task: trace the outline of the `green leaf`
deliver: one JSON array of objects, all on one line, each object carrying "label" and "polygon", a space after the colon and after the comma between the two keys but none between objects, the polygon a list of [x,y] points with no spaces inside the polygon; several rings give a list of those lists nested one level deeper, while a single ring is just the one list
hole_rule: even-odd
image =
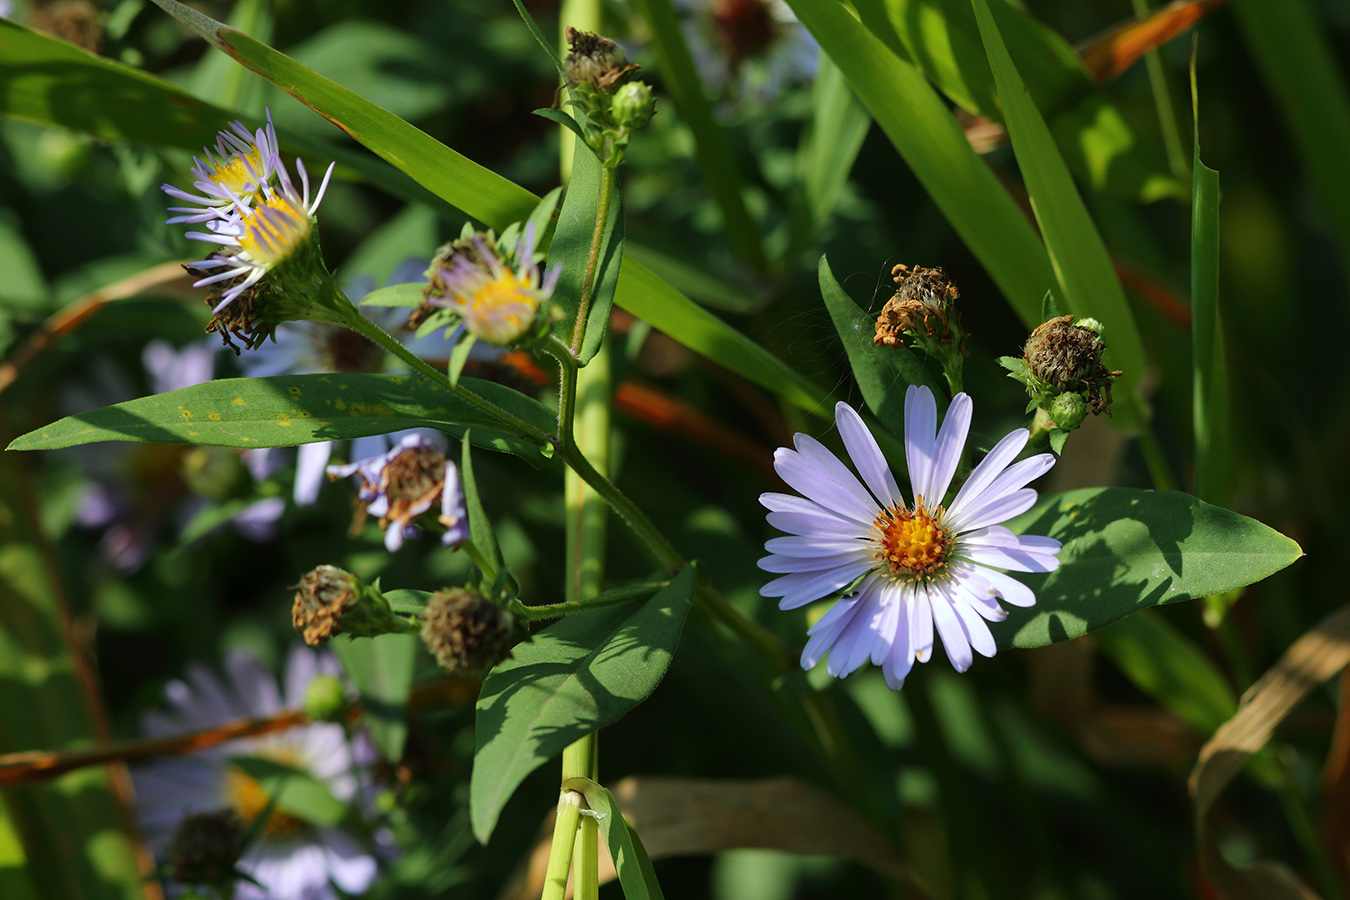
[{"label": "green leaf", "polygon": [[[72,750],[108,736],[99,732],[98,711],[91,706],[84,679],[91,676],[69,646],[70,616],[52,549],[42,540],[24,459],[0,457],[0,583],[0,682],[0,753],[36,750]],[[127,814],[118,801],[106,767],[92,767],[72,772],[51,783],[5,790],[3,802],[14,831],[22,836],[28,874],[40,897],[76,900],[131,900],[144,897],[133,841],[126,832]],[[10,876],[0,867],[0,897],[10,898],[9,887],[22,891],[23,872]]]},{"label": "green leaf", "polygon": [[584,144],[586,136],[581,126],[574,117],[561,110],[549,108],[534,109],[534,114],[563,126],[573,132],[577,139]]},{"label": "green leaf", "polygon": [[[622,198],[613,172],[606,172],[600,161],[581,139],[576,139],[572,175],[563,197],[557,228],[549,249],[548,264],[562,266],[552,301],[564,314],[557,327],[561,337],[570,345],[575,345],[575,327],[583,293],[589,285],[590,304],[585,325],[585,338],[578,355],[583,365],[594,357],[607,330],[614,292],[619,277],[623,240],[623,219]],[[593,263],[591,256],[599,205],[603,198],[607,208],[601,242]],[[608,199],[603,197],[605,184],[609,184]]]},{"label": "green leaf", "polygon": [[1230,419],[1231,397],[1219,291],[1219,174],[1201,161],[1198,120],[1198,92],[1192,59],[1191,82],[1194,121],[1192,203],[1191,269],[1193,364],[1193,411],[1196,451],[1196,495],[1216,504],[1227,504],[1230,495],[1232,469]]},{"label": "green leaf", "polygon": [[822,3],[811,0],[787,0],[790,7],[843,74],[854,91],[948,220],[1029,329],[1039,323],[1040,299],[1055,280],[1045,249],[1025,215],[984,161],[975,153],[947,106],[914,66],[894,53],[838,3]]},{"label": "green leaf", "polygon": [[636,0],[635,5],[647,23],[649,40],[658,60],[663,84],[670,93],[694,140],[696,160],[704,181],[722,213],[723,225],[729,244],[741,259],[755,269],[763,270],[765,261],[759,228],[750,215],[744,201],[740,168],[727,136],[715,117],[685,38],[680,18],[671,0]]},{"label": "green leaf", "polygon": [[1048,290],[1045,295],[1042,301],[1042,307],[1041,318],[1042,322],[1047,322],[1051,319],[1064,315],[1055,298],[1052,290]]},{"label": "green leaf", "polygon": [[1138,686],[1174,714],[1204,735],[1209,735],[1236,712],[1237,700],[1232,687],[1217,666],[1188,637],[1161,615],[1151,610],[1143,610],[1094,633],[1093,639],[1098,646]]},{"label": "green leaf", "polygon": [[476,336],[464,332],[452,351],[448,366],[448,376],[452,385],[458,385],[461,373],[469,358],[471,352],[477,341]]},{"label": "green leaf", "polygon": [[567,780],[564,789],[580,791],[585,797],[590,810],[598,814],[597,824],[608,848],[626,900],[665,900],[644,849],[640,854],[634,843],[635,833],[624,818],[614,797],[605,787],[589,779],[577,778]]},{"label": "green leaf", "polygon": [[696,572],[688,566],[664,589],[644,603],[576,614],[540,631],[529,642],[516,646],[512,657],[496,667],[485,680],[477,705],[475,732],[476,750],[471,782],[472,821],[475,837],[486,843],[509,796],[529,773],[585,734],[614,723],[654,691],[670,663],[691,604]]},{"label": "green leaf", "polygon": [[[294,446],[304,443],[378,435],[416,427],[435,427],[457,437],[473,426],[477,445],[513,453],[534,461],[539,455],[537,445],[500,431],[501,423],[445,389],[415,375],[358,374],[354,375],[308,375],[221,379],[70,416],[18,438],[9,447],[14,450],[52,449],[109,440],[249,448]],[[539,403],[494,383],[465,378],[461,385],[505,408],[545,434],[555,426],[554,415]]]},{"label": "green leaf", "polygon": [[[424,612],[432,595],[431,592],[403,589],[383,592],[384,598],[388,601],[394,611],[401,614],[421,616]],[[342,646],[340,643],[334,646]]]},{"label": "green leaf", "polygon": [[415,307],[420,305],[424,298],[424,290],[426,285],[421,283],[404,284],[392,285],[374,290],[360,300],[360,305],[364,306],[387,307]]},{"label": "green leaf", "polygon": [[470,443],[465,441],[462,448],[461,472],[470,532],[470,541],[476,548],[480,557],[491,565],[495,571],[487,574],[493,578],[503,567],[501,551],[490,521],[482,506],[472,463]]},{"label": "green leaf", "polygon": [[1036,606],[1010,609],[1007,621],[993,627],[999,646],[1036,647],[1071,639],[1109,624],[1133,612],[1158,605],[1223,593],[1261,580],[1295,562],[1303,553],[1297,543],[1262,523],[1179,492],[1115,488],[1089,488],[1043,498],[1037,507],[1008,525],[1017,533],[1052,536],[1063,543],[1058,571],[1045,575],[1015,575],[1036,593]]},{"label": "green leaf", "polygon": [[23,845],[15,828],[15,824],[9,814],[4,796],[0,794],[0,895],[10,900],[39,900],[37,889],[29,872]]},{"label": "green leaf", "polygon": [[[356,640],[347,638],[331,641],[330,645],[338,657],[347,676],[358,691],[362,710],[361,719],[384,758],[392,762],[401,760],[407,732],[406,707],[413,680],[416,661],[423,652],[419,636],[411,634],[386,634],[373,638]],[[430,595],[422,592],[393,591],[384,595],[396,612],[421,614]]]},{"label": "green leaf", "polygon": [[340,823],[346,814],[347,806],[336,798],[325,783],[307,772],[270,758],[247,756],[231,757],[230,764],[257,782],[269,798],[275,798],[275,809],[319,827],[332,827]]},{"label": "green leaf", "polygon": [[1071,314],[1095,317],[1105,326],[1107,336],[1106,365],[1125,372],[1116,382],[1114,411],[1123,427],[1139,426],[1146,418],[1139,389],[1145,366],[1142,342],[1131,311],[1106,248],[1041,115],[1029,96],[994,22],[986,0],[973,0],[976,17],[1003,107],[1006,124],[1036,218],[1041,227],[1060,291],[1057,298]]},{"label": "green leaf", "polygon": [[943,396],[943,389],[914,354],[908,348],[879,346],[874,343],[874,318],[863,312],[836,281],[826,258],[822,256],[818,268],[821,293],[834,325],[846,350],[850,364],[865,401],[874,414],[897,436],[904,435],[903,414],[906,389],[909,385],[926,385],[939,397]]}]

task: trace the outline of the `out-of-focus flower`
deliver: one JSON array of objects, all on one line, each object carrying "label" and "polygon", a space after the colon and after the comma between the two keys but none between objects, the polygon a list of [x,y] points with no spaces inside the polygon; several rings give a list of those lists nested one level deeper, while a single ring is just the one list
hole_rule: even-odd
[{"label": "out-of-focus flower", "polygon": [[[231,741],[189,756],[168,758],[133,769],[138,811],[150,845],[162,857],[168,855],[170,838],[184,818],[225,809],[236,814],[247,829],[272,801],[268,790],[234,761],[242,757],[256,757],[298,769],[323,783],[335,798],[365,814],[370,785],[365,769],[376,761],[373,748],[361,734],[349,741],[340,724],[315,722],[281,732]],[[275,807],[255,842],[244,850],[237,867],[259,883],[236,882],[235,900],[338,900],[338,890],[357,895],[369,888],[377,874],[377,859],[349,829],[313,825]],[[282,687],[254,657],[237,653],[227,658],[223,680],[200,665],[189,668],[186,680],[171,682],[165,689],[170,709],[145,716],[145,732],[154,738],[220,725],[236,719],[268,716],[285,709],[303,708],[307,686],[318,675],[341,676],[340,667],[332,657],[297,645],[289,653]]]},{"label": "out-of-focus flower", "polygon": [[751,97],[767,101],[776,97],[790,83],[811,81],[818,67],[819,46],[782,0],[676,0],[676,5],[685,12],[684,30],[697,67],[704,81],[733,101]]},{"label": "out-of-focus flower", "polygon": [[[119,445],[114,451],[100,445],[74,449],[92,479],[80,499],[76,520],[85,527],[105,530],[101,543],[104,557],[121,571],[134,571],[144,563],[167,520],[185,523],[209,501],[203,492],[222,500],[206,483],[214,480],[221,493],[233,492],[252,475],[259,482],[270,474],[266,455],[244,454],[243,465],[233,451],[213,448],[137,443]],[[212,378],[216,349],[204,341],[177,349],[162,340],[146,345],[142,358],[153,392],[161,393],[201,384]],[[236,529],[248,539],[261,542],[273,538],[284,504],[277,498],[265,498],[247,506],[231,519]],[[68,404],[74,412],[127,400],[132,392],[117,372],[106,372],[95,389],[70,391]]]},{"label": "out-of-focus flower", "polygon": [[514,247],[502,248],[491,232],[473,234],[444,245],[433,258],[423,307],[448,309],[460,317],[468,333],[494,345],[507,346],[524,338],[536,321],[541,306],[552,294],[561,270],[556,266],[541,274],[535,253],[536,233],[532,223],[526,225]]},{"label": "out-of-focus flower", "polygon": [[457,547],[468,538],[467,519],[457,466],[447,458],[435,440],[420,432],[405,434],[389,451],[374,457],[326,468],[331,479],[356,475],[360,481],[358,496],[366,505],[366,513],[379,517],[381,528],[385,530],[385,546],[391,553],[401,549],[404,539],[415,539],[421,530],[411,521],[441,500],[440,523],[448,529],[441,540],[448,546]]},{"label": "out-of-focus flower", "polygon": [[760,568],[782,575],[760,589],[763,596],[780,598],[780,609],[794,609],[841,591],[848,592],[812,628],[800,663],[810,669],[828,655],[827,671],[840,678],[869,660],[881,666],[888,686],[899,690],[914,663],[930,659],[935,629],[954,668],[965,672],[976,653],[992,657],[996,645],[985,620],[999,622],[1007,616],[999,601],[1025,607],[1036,603],[1032,590],[1003,571],[1048,572],[1057,569],[1060,543],[1049,537],[1018,535],[1000,524],[1030,509],[1038,494],[1026,486],[1054,465],[1053,454],[1039,454],[1013,464],[1030,437],[1026,429],[1014,429],[989,452],[949,503],[943,505],[964,449],[973,407],[967,394],[956,395],[939,432],[935,399],[927,388],[909,387],[905,410],[905,445],[914,503],[908,507],[879,447],[858,414],[843,402],[836,406],[836,423],[857,475],[814,438],[797,433],[794,450],[781,447],[775,454],[775,470],[799,495],[763,493],[769,524],[791,535],[768,540]]}]

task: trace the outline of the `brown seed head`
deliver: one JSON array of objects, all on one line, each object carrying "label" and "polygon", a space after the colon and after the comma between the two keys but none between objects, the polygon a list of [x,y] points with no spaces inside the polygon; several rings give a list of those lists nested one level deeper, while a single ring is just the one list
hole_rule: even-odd
[{"label": "brown seed head", "polygon": [[189,815],[180,822],[172,836],[170,862],[173,879],[182,884],[201,884],[220,885],[234,878],[234,870],[243,851],[244,827],[238,815],[232,809],[222,809],[214,812]]},{"label": "brown seed head", "polygon": [[430,600],[423,616],[422,639],[441,667],[452,672],[468,674],[483,674],[510,655],[510,649],[514,642],[514,621],[509,612],[476,592],[465,588],[452,588],[437,592]]},{"label": "brown seed head", "polygon": [[1097,332],[1089,328],[1072,324],[1074,316],[1066,315],[1046,321],[1033,331],[1024,347],[1024,359],[1031,374],[1060,391],[1086,392],[1094,413],[1109,412],[1111,380],[1123,372],[1106,370],[1101,359],[1105,346]]},{"label": "brown seed head", "polygon": [[321,565],[304,575],[299,583],[292,587],[295,592],[292,616],[294,627],[309,646],[317,646],[326,642],[333,636],[342,633],[341,618],[344,613],[354,608],[357,602],[357,594],[349,573],[333,565]]},{"label": "brown seed head", "polygon": [[716,38],[726,54],[728,65],[734,72],[744,60],[764,53],[773,42],[777,35],[778,27],[768,3],[764,0],[717,0],[713,7],[712,14],[716,27]]},{"label": "brown seed head", "polygon": [[626,75],[637,70],[640,66],[628,62],[624,50],[615,42],[596,33],[579,31],[569,26],[565,33],[569,46],[569,52],[563,62],[564,76],[570,87],[586,86],[608,93],[618,86]]},{"label": "brown seed head", "polygon": [[876,323],[874,343],[883,346],[904,346],[904,334],[925,336],[945,345],[953,341],[953,331],[960,328],[960,316],[954,302],[961,294],[941,268],[928,268],[897,265],[892,271],[897,288],[895,295],[886,303]]}]

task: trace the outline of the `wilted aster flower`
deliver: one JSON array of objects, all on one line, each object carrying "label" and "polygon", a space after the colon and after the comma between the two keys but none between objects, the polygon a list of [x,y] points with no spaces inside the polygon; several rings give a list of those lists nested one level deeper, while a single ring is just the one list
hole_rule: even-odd
[{"label": "wilted aster flower", "polygon": [[252,133],[239,121],[232,122],[227,129],[219,132],[215,154],[204,148],[205,159],[194,158],[191,171],[195,177],[192,185],[201,193],[193,194],[168,184],[162,185],[162,190],[171,196],[195,205],[191,207],[170,207],[171,211],[185,214],[168,219],[166,224],[217,222],[221,220],[220,211],[234,208],[245,202],[250,202],[283,167],[269,109],[266,127]]},{"label": "wilted aster flower", "polygon": [[[168,855],[170,838],[186,817],[225,810],[235,812],[246,828],[266,809],[271,796],[261,784],[232,762],[238,757],[260,757],[300,769],[323,783],[339,801],[361,806],[371,787],[364,770],[375,761],[375,752],[363,735],[349,741],[340,724],[316,722],[268,735],[239,739],[184,757],[166,758],[132,770],[139,815],[152,848],[162,859]],[[348,894],[360,894],[370,887],[377,874],[377,861],[351,832],[339,827],[319,827],[275,808],[256,841],[244,851],[237,867],[257,881],[257,886],[241,879],[236,885],[234,900],[338,900],[337,888]],[[145,732],[156,738],[303,707],[307,686],[317,676],[342,674],[334,658],[297,645],[288,654],[283,689],[256,659],[243,653],[227,657],[224,680],[200,665],[189,668],[186,681],[173,681],[165,688],[170,709],[145,716]],[[388,841],[387,835],[376,833],[377,843]]]},{"label": "wilted aster flower", "polygon": [[551,296],[561,270],[556,266],[542,274],[534,257],[536,238],[534,226],[530,223],[525,226],[514,248],[505,255],[492,233],[476,233],[445,245],[437,253],[428,272],[430,281],[425,293],[426,305],[448,309],[458,315],[469,333],[492,344],[503,346],[511,344],[523,337],[534,323],[541,305]]},{"label": "wilted aster flower", "polygon": [[357,496],[367,504],[366,512],[380,518],[380,526],[386,531],[385,544],[390,553],[401,549],[404,539],[415,539],[420,532],[411,520],[430,509],[437,500],[441,500],[440,523],[448,529],[441,539],[446,546],[457,547],[469,538],[467,516],[457,465],[447,458],[435,441],[418,431],[403,436],[394,447],[380,455],[346,464],[326,467],[331,479],[356,475],[362,481]]},{"label": "wilted aster flower", "polygon": [[862,480],[813,437],[797,433],[794,450],[781,447],[775,454],[775,470],[802,497],[774,492],[761,495],[771,525],[791,535],[768,540],[760,568],[784,575],[761,588],[761,595],[780,598],[780,609],[794,609],[846,589],[850,589],[812,628],[800,662],[808,670],[829,653],[828,672],[842,678],[869,660],[881,666],[888,686],[899,690],[915,661],[926,662],[931,655],[935,627],[953,667],[964,672],[973,660],[972,650],[991,657],[997,648],[985,620],[997,622],[1007,617],[998,600],[1025,607],[1035,604],[1033,591],[1001,570],[1045,573],[1057,569],[1060,543],[1050,537],[1020,536],[999,524],[1030,509],[1038,494],[1026,486],[1054,465],[1053,454],[1039,454],[1012,465],[1030,437],[1026,429],[1013,430],[991,450],[948,504],[943,505],[962,454],[971,421],[972,403],[966,393],[956,395],[939,432],[935,399],[927,388],[910,387],[905,400],[905,449],[915,503],[908,507],[881,451],[859,415],[843,402],[836,405],[836,421],[845,447]]}]

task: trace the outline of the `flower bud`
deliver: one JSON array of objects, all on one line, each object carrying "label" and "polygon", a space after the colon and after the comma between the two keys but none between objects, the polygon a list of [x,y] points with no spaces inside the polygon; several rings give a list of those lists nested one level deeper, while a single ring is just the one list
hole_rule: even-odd
[{"label": "flower bud", "polygon": [[1102,357],[1105,346],[1095,329],[1072,324],[1074,316],[1065,315],[1050,320],[1035,328],[1024,347],[1024,360],[1030,375],[1058,393],[1069,392],[1083,394],[1095,414],[1105,411],[1109,414],[1111,380],[1123,373],[1105,370]]},{"label": "flower bud", "polygon": [[510,648],[515,643],[514,619],[510,612],[470,588],[451,588],[434,593],[423,615],[422,639],[440,666],[448,671],[465,674],[484,674],[510,655]]},{"label": "flower bud", "polygon": [[644,127],[652,118],[655,103],[650,86],[639,80],[622,85],[615,93],[611,105],[611,112],[617,124],[626,129],[635,130]]},{"label": "flower bud", "polygon": [[569,26],[565,33],[569,46],[569,52],[563,62],[563,74],[570,88],[588,88],[602,92],[611,92],[627,74],[641,67],[628,63],[625,51],[615,42],[596,33],[579,31]]},{"label": "flower bud", "polygon": [[1066,393],[1058,395],[1052,402],[1049,411],[1050,416],[1055,425],[1062,430],[1069,431],[1079,428],[1087,416],[1089,409],[1088,405],[1080,393]]},{"label": "flower bud", "polygon": [[213,812],[189,815],[178,824],[170,843],[170,867],[172,878],[182,884],[201,884],[222,886],[233,882],[236,877],[235,868],[243,852],[244,828],[237,814],[228,808]]},{"label": "flower bud", "polygon": [[292,619],[297,632],[309,646],[320,646],[333,636],[344,633],[356,637],[371,637],[393,632],[407,631],[407,622],[395,614],[383,594],[350,573],[332,565],[321,565],[304,575],[292,589],[296,591],[293,604]]},{"label": "flower bud", "polygon": [[346,689],[341,680],[333,676],[320,674],[312,678],[306,688],[303,707],[306,714],[312,719],[317,721],[336,722],[342,719],[348,707]]}]

